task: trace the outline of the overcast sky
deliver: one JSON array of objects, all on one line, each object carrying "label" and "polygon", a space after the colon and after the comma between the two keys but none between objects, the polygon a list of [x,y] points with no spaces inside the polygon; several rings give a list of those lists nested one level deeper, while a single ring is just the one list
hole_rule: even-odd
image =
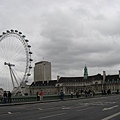
[{"label": "overcast sky", "polygon": [[52,79],[56,79],[56,76],[59,75],[62,77],[69,76],[83,76],[83,71],[85,64],[88,68],[88,75],[95,75],[99,73],[103,74],[103,71],[106,71],[106,74],[118,74],[118,70],[120,70],[120,53],[119,55],[120,47],[120,0],[0,0],[0,33],[7,30],[12,29],[16,29],[26,35],[29,40],[32,47],[31,49],[33,53],[32,57],[34,61],[33,62],[33,67],[35,62],[38,62],[43,60],[50,61],[52,65]]}]

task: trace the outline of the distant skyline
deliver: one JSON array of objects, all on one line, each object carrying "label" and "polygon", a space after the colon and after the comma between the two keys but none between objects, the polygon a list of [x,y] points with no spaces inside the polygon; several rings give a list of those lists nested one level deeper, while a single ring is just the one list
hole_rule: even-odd
[{"label": "distant skyline", "polygon": [[[120,69],[120,53],[119,55],[120,47],[120,26],[119,28],[120,20],[120,1],[118,0],[58,0],[31,0],[27,1],[23,0],[0,0],[0,11],[0,35],[4,31],[12,29],[16,29],[24,34],[29,40],[31,46],[32,46],[31,50],[33,53],[32,57],[34,61],[32,64],[34,68],[35,63],[43,60],[51,62],[52,72],[52,79],[57,79],[57,75],[62,76],[84,76],[84,68],[86,64],[88,71],[88,75],[103,74],[103,71],[106,71],[106,74],[117,74]],[[33,82],[33,75],[29,79],[29,83]],[[0,87],[4,86],[2,81]],[[32,74],[34,73],[32,69]],[[1,58],[1,52],[0,55]]]}]

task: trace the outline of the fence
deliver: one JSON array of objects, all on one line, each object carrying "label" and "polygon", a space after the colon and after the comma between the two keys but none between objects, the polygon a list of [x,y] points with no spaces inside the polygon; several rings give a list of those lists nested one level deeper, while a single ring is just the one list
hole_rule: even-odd
[{"label": "fence", "polygon": [[[13,103],[24,102],[30,102],[37,101],[37,96],[12,96],[11,99],[12,104]],[[60,99],[60,95],[44,95],[43,98],[43,100],[55,100]],[[64,99],[70,99],[71,97],[71,95],[69,94],[65,95],[64,94]],[[83,98],[87,96],[84,94],[82,94],[82,96],[81,94],[79,98]],[[95,96],[99,96],[102,95],[100,92],[99,93],[95,93]],[[3,102],[3,100],[1,96],[0,98],[0,104],[4,103]],[[91,97],[94,95],[89,95],[86,97]],[[74,93],[73,98],[76,98],[76,96]],[[112,94],[116,94],[116,92],[112,92]]]}]

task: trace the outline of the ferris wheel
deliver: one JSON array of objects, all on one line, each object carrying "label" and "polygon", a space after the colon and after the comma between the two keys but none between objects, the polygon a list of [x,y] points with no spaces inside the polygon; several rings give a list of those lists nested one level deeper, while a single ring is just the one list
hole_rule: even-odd
[{"label": "ferris wheel", "polygon": [[31,55],[32,53],[30,49],[32,47],[29,44],[29,40],[27,40],[25,35],[22,34],[22,32],[20,32],[17,30],[7,30],[7,31],[2,33],[2,35],[0,35],[0,88],[3,87],[3,89],[8,90],[9,90],[12,88],[10,87],[15,88],[21,85],[21,83],[25,83],[28,81],[28,77],[31,75],[31,70],[32,68],[31,63],[33,60],[31,59]]}]

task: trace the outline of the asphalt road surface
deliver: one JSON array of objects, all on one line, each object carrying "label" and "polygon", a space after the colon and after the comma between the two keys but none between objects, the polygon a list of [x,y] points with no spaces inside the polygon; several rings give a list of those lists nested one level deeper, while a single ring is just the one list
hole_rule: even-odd
[{"label": "asphalt road surface", "polygon": [[31,104],[20,105],[10,106],[6,106],[0,107],[0,120],[120,120],[120,95],[116,95],[112,96],[108,96],[96,98],[79,99],[75,100],[64,101],[52,102],[43,103]]}]

